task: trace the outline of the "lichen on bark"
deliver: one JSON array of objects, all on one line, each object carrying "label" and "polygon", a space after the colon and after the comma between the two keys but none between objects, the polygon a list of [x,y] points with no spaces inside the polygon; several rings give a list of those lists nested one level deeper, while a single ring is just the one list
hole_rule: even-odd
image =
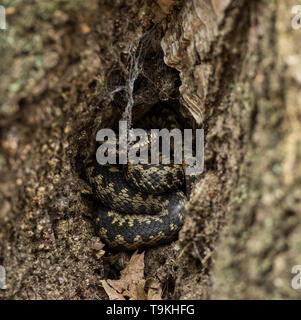
[{"label": "lichen on bark", "polygon": [[[163,288],[163,299],[247,298],[297,298],[297,292],[291,288],[291,267],[300,261],[300,117],[298,91],[300,85],[298,31],[292,31],[290,25],[292,1],[170,0],[68,1],[58,0],[48,3],[31,0],[25,4],[21,1],[6,1],[8,29],[0,34],[1,65],[0,100],[0,262],[7,270],[7,290],[0,290],[0,297],[6,299],[107,299],[100,280],[118,278],[120,270],[124,268],[124,259],[108,252],[103,256],[103,248],[92,222],[93,203],[83,192],[83,160],[93,151],[95,134],[99,127],[110,126],[122,116],[128,101],[128,84],[133,79],[133,111],[137,118],[159,101],[170,104],[189,123],[205,129],[205,170],[195,188],[186,209],[186,220],[178,240],[172,244],[148,250],[145,256],[145,277],[159,279]],[[138,62],[139,71],[135,78],[129,71],[130,61],[137,62],[138,52],[141,58]]]}]

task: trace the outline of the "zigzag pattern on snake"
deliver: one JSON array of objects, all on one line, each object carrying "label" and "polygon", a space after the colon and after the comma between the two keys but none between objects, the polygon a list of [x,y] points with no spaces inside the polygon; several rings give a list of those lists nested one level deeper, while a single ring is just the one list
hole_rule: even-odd
[{"label": "zigzag pattern on snake", "polygon": [[[182,190],[184,181],[184,170],[182,165],[171,164],[167,165],[163,164],[155,165],[148,164],[130,165],[98,165],[94,155],[86,164],[86,177],[92,188],[93,194],[99,205],[96,214],[97,227],[101,238],[110,248],[117,250],[131,250],[153,246],[169,242],[176,236],[183,224],[186,198]],[[142,120],[148,130],[147,122],[155,128],[164,128],[171,129],[178,126],[175,115],[171,110],[165,108],[151,112]]]}]

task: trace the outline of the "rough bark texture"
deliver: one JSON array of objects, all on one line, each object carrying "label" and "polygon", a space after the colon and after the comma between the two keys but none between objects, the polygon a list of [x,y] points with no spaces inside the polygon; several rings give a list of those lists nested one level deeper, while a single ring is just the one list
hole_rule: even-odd
[{"label": "rough bark texture", "polygon": [[[158,279],[162,283],[164,299],[253,298],[298,298],[299,293],[291,288],[291,267],[301,262],[300,217],[301,213],[300,110],[301,102],[299,96],[301,64],[299,54],[300,32],[291,29],[291,9],[294,1],[176,0],[141,1],[135,0],[106,1],[102,0],[71,1],[57,0],[46,3],[33,0],[24,2],[6,0],[8,29],[0,34],[1,58],[0,106],[0,264],[5,266],[7,274],[7,290],[0,290],[0,299],[108,299],[101,285],[101,279],[116,279],[130,254],[117,255],[107,251],[105,255],[100,254],[101,245],[92,221],[93,201],[84,195],[83,161],[93,150],[96,131],[101,127],[108,127],[121,117],[127,104],[130,85],[134,84],[134,116],[138,116],[160,101],[170,104],[188,123],[205,129],[205,170],[194,189],[186,211],[186,221],[177,241],[169,245],[147,250],[145,257],[145,277]],[[137,63],[138,73],[129,68]]]}]

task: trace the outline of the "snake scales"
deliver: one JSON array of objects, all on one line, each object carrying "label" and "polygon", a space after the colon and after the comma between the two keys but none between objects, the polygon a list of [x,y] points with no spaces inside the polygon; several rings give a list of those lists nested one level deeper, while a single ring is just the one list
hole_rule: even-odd
[{"label": "snake scales", "polygon": [[[149,164],[127,165],[99,165],[94,157],[86,162],[86,177],[91,186],[95,199],[101,203],[96,212],[96,221],[101,239],[111,248],[117,250],[131,250],[159,245],[171,241],[179,231],[183,224],[186,197],[182,191],[184,180],[184,170],[182,165],[171,164],[167,165],[160,164],[156,165]],[[150,127],[171,129],[179,126],[175,116],[171,110],[165,108],[147,115],[142,121],[146,130]]]}]

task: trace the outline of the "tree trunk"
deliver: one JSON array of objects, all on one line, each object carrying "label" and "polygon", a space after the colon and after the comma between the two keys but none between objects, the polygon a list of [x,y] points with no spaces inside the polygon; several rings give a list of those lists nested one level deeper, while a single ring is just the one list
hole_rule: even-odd
[{"label": "tree trunk", "polygon": [[[33,0],[22,4],[18,1],[6,9],[7,30],[0,30],[1,65],[0,102],[0,263],[6,270],[6,290],[0,290],[0,299],[108,299],[100,280],[117,278],[130,254],[114,254],[105,248],[105,255],[93,224],[93,201],[84,194],[83,160],[93,151],[96,131],[101,127],[109,127],[123,115],[127,105],[135,118],[162,100],[175,109],[188,124],[205,129],[205,168],[193,190],[186,211],[185,223],[176,243],[146,250],[144,277],[159,279],[165,299],[233,299],[298,298],[298,291],[291,287],[292,267],[301,261],[300,219],[301,215],[300,187],[301,103],[299,96],[301,63],[298,53],[301,32],[291,27],[293,1],[201,0],[165,0],[71,1],[58,0],[47,3]],[[133,97],[134,105],[129,104],[129,97]]]}]

